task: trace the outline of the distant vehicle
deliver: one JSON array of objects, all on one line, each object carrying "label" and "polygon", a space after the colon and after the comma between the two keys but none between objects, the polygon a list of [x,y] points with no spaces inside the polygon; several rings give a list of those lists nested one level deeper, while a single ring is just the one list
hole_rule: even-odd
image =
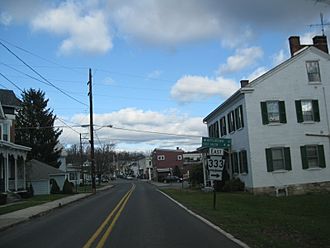
[{"label": "distant vehicle", "polygon": [[133,180],[133,177],[131,176],[127,176],[126,179],[129,180]]},{"label": "distant vehicle", "polygon": [[176,176],[174,176],[168,175],[170,176],[166,176],[164,179],[164,183],[175,182],[181,182],[182,180],[182,179]]},{"label": "distant vehicle", "polygon": [[116,180],[116,175],[112,175],[110,178],[110,180]]}]

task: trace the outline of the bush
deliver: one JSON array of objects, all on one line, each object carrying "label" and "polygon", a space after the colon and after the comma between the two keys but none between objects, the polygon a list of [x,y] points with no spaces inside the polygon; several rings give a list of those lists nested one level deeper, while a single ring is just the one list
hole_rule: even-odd
[{"label": "bush", "polygon": [[245,187],[245,184],[238,178],[236,178],[225,182],[225,184],[223,188],[223,191],[227,192],[244,191]]},{"label": "bush", "polygon": [[0,205],[5,205],[7,201],[7,194],[3,193],[1,193],[0,196]]},{"label": "bush", "polygon": [[190,182],[194,187],[203,183],[204,178],[203,173],[203,167],[200,165],[194,165],[192,169],[192,171],[189,178]]},{"label": "bush", "polygon": [[50,182],[51,186],[51,190],[50,193],[53,194],[58,194],[60,193],[60,189],[55,179],[51,179]]},{"label": "bush", "polygon": [[66,179],[63,186],[63,194],[73,194],[73,184],[68,181],[68,179]]}]

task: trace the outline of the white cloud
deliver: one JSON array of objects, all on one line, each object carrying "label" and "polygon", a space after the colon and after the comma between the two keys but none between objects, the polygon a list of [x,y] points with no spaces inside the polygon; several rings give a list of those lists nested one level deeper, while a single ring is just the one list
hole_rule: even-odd
[{"label": "white cloud", "polygon": [[12,18],[8,13],[4,12],[0,12],[0,24],[4,25],[5,26],[9,26],[12,21]]},{"label": "white cloud", "polygon": [[103,84],[108,85],[114,85],[115,84],[115,80],[110,77],[107,77],[102,80],[103,82]]},{"label": "white cloud", "polygon": [[283,49],[280,50],[280,51],[272,56],[272,62],[273,66],[276,66],[285,61],[288,57],[288,53],[285,53]]},{"label": "white cloud", "polygon": [[[95,137],[95,144],[98,145],[98,140],[102,143],[116,143],[118,148],[126,148],[135,144],[139,149],[146,150],[151,147],[171,147],[175,149],[177,146],[185,148],[186,150],[198,148],[202,139],[198,138],[206,135],[206,127],[202,122],[202,117],[190,117],[184,114],[171,111],[162,113],[153,111],[146,111],[134,108],[126,108],[115,112],[104,114],[94,114],[94,121],[97,137]],[[77,144],[79,141],[79,135],[69,128],[64,128],[63,133],[60,138],[62,143],[67,144]],[[72,117],[70,120],[65,120],[69,123],[76,123],[87,124],[89,121],[89,114],[79,114]],[[88,133],[88,128],[76,128],[78,132]],[[100,128],[100,126],[113,125],[113,128],[106,127]],[[187,135],[198,136],[196,137],[184,137]],[[165,134],[176,134],[184,136],[168,135]],[[63,125],[59,121],[58,125]]]},{"label": "white cloud", "polygon": [[220,66],[219,70],[219,74],[231,73],[239,71],[247,67],[255,64],[258,59],[262,58],[263,54],[262,48],[258,47],[250,47],[248,48],[238,49],[236,50],[236,54],[227,58],[227,60],[226,64]]},{"label": "white cloud", "polygon": [[254,80],[268,71],[268,68],[264,67],[259,67],[255,70],[252,73],[246,77],[250,82]]},{"label": "white cloud", "polygon": [[176,101],[184,103],[198,100],[202,100],[216,95],[227,97],[233,93],[239,88],[237,83],[231,79],[227,79],[220,77],[213,79],[209,79],[208,77],[194,76],[184,76],[178,80],[171,90],[171,95]]},{"label": "white cloud", "polygon": [[36,16],[32,21],[32,26],[34,30],[43,30],[63,36],[66,36],[59,48],[60,53],[64,54],[68,54],[76,50],[78,50],[90,53],[104,53],[113,47],[112,42],[108,29],[106,17],[102,11],[98,10],[85,10],[83,5],[70,1],[61,4],[56,8],[48,10]]},{"label": "white cloud", "polygon": [[157,79],[161,76],[163,72],[160,70],[155,70],[153,71],[149,73],[148,72],[147,78],[150,79]]}]

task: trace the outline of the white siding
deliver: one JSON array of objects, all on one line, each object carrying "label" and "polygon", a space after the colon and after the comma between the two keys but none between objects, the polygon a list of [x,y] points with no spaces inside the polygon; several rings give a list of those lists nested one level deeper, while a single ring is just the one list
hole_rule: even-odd
[{"label": "white siding", "polygon": [[34,192],[34,195],[45,195],[50,193],[50,189],[49,180],[40,180],[36,181],[31,181]]},{"label": "white siding", "polygon": [[[262,187],[309,183],[315,182],[330,181],[330,166],[329,145],[330,139],[327,137],[316,137],[306,136],[306,133],[321,134],[329,134],[329,130],[327,116],[327,110],[329,112],[330,102],[328,102],[328,109],[325,108],[325,98],[330,101],[330,94],[329,90],[330,82],[330,64],[329,59],[322,56],[309,50],[299,56],[284,68],[280,70],[273,72],[270,76],[254,86],[254,92],[245,95],[246,103],[248,107],[247,111],[251,154],[251,164],[253,168],[253,183],[252,187]],[[267,172],[265,149],[273,146],[283,146],[290,147],[292,171],[280,172]],[[262,125],[262,120],[260,102],[267,100],[280,100],[285,101],[287,124]],[[309,144],[324,145],[325,158],[327,167],[323,169],[303,170],[300,152],[300,146]],[[317,99],[319,104],[320,117],[321,121],[308,124],[298,123],[296,115],[295,100],[302,99]],[[305,60],[319,60],[322,84],[309,84],[308,82],[305,64]],[[324,98],[324,91],[326,95]]]}]

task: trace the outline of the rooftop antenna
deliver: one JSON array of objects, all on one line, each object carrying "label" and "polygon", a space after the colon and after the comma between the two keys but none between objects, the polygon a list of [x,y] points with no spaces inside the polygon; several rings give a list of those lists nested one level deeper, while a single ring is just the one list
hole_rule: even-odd
[{"label": "rooftop antenna", "polygon": [[324,13],[320,13],[320,19],[321,23],[319,24],[311,24],[310,27],[317,27],[321,26],[322,34],[322,36],[325,36],[325,33],[324,26],[329,26],[330,24],[330,23],[324,23],[323,14]]}]

